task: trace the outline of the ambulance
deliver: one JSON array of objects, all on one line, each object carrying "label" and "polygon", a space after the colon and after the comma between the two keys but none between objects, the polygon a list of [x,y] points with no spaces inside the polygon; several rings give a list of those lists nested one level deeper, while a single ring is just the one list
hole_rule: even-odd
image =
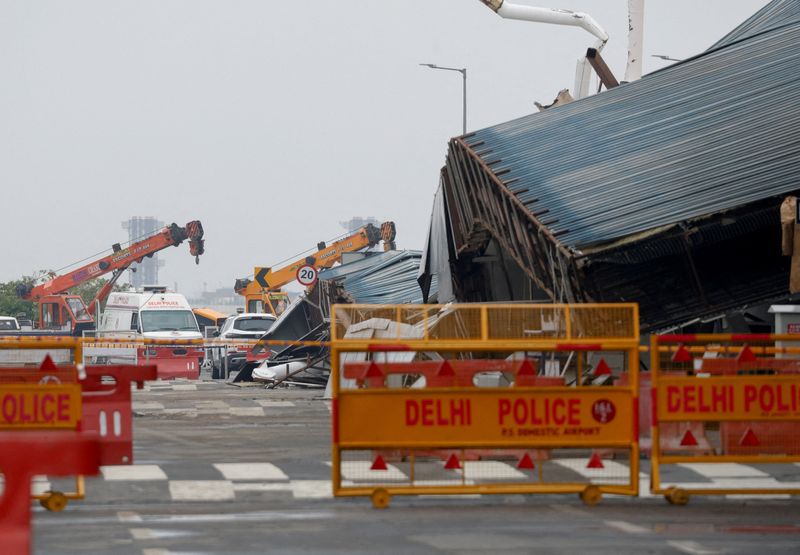
[{"label": "ambulance", "polygon": [[158,344],[145,345],[134,348],[101,343],[86,349],[86,356],[98,363],[130,363],[133,359],[138,365],[154,364],[158,365],[158,376],[162,379],[181,377],[196,379],[204,356],[203,344],[187,344],[186,340],[203,340],[195,315],[185,297],[177,293],[169,293],[163,286],[145,286],[141,291],[117,292],[110,294],[104,311],[99,319],[96,333],[97,339],[150,339],[159,340]]}]

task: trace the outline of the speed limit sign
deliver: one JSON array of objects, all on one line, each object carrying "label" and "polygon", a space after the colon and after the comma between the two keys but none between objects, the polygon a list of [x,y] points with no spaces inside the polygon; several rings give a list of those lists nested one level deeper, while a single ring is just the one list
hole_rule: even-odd
[{"label": "speed limit sign", "polygon": [[299,267],[297,271],[296,278],[299,283],[304,286],[309,287],[313,285],[317,282],[318,276],[318,271],[313,265],[306,264]]}]

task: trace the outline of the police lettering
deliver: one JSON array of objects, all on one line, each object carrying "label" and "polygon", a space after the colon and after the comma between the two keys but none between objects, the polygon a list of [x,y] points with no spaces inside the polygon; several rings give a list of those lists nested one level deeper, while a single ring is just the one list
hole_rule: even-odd
[{"label": "police lettering", "polygon": [[427,399],[419,400],[407,399],[406,403],[405,420],[406,426],[471,426],[471,403],[469,399],[452,399],[448,400],[436,399]]},{"label": "police lettering", "polygon": [[713,414],[738,412],[751,413],[800,413],[800,386],[792,383],[742,384],[706,384],[667,385],[666,390],[666,413]]},{"label": "police lettering", "polygon": [[730,385],[713,385],[707,388],[700,387],[696,385],[685,385],[683,386],[670,386],[666,387],[667,399],[667,411],[671,413],[680,412],[694,413],[727,412],[733,410],[734,400],[734,388]]},{"label": "police lettering", "polygon": [[580,425],[580,399],[546,398],[518,398],[513,400],[509,399],[498,399],[498,419],[500,425],[506,425],[515,424],[519,426],[528,425],[555,425],[559,426],[566,425],[575,426]]},{"label": "police lettering", "polygon": [[761,385],[746,385],[743,392],[744,400],[744,410],[749,411],[754,409],[764,412],[786,412],[788,411],[797,412],[800,407],[800,388],[795,384],[765,384]]},{"label": "police lettering", "polygon": [[52,424],[69,422],[71,418],[70,409],[70,395],[66,393],[37,393],[31,394],[7,393],[0,396],[0,425],[18,425],[23,426],[41,424]]}]

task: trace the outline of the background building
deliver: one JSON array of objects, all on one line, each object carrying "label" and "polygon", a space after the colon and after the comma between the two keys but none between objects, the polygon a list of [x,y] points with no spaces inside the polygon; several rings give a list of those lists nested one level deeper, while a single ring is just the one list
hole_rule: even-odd
[{"label": "background building", "polygon": [[[128,279],[132,287],[139,288],[145,285],[152,285],[159,284],[158,269],[164,265],[163,261],[159,260],[157,252],[149,258],[145,258],[141,264],[135,263],[131,265],[131,269],[136,271],[128,271]],[[142,217],[136,216],[122,222],[122,226],[128,233],[129,242],[140,240],[160,230],[165,224],[153,217],[149,216]]]}]

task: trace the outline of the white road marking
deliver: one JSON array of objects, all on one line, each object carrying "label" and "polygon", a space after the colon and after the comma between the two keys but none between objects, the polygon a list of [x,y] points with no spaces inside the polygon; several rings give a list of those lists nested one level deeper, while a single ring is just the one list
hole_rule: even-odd
[{"label": "white road marking", "polygon": [[162,403],[153,401],[132,401],[132,410],[164,410],[165,407]]},{"label": "white road marking", "polygon": [[142,555],[170,555],[170,551],[166,549],[162,548],[147,548],[142,550]]},{"label": "white road marking", "polygon": [[[707,487],[726,489],[770,489],[789,488],[800,489],[800,482],[781,482],[763,471],[748,465],[733,463],[683,463],[679,465],[691,470],[712,480],[712,483],[697,483],[683,484],[679,486],[690,491],[694,488],[702,488]],[[731,499],[786,499],[792,497],[787,494],[730,494],[725,497]]]},{"label": "white road marking", "polygon": [[[35,475],[31,483],[31,491],[32,495],[39,495],[52,489],[51,483],[45,475]],[[0,483],[2,483],[1,478],[0,479]]]},{"label": "white road marking", "polygon": [[624,521],[603,521],[606,525],[617,530],[630,534],[646,534],[651,533],[651,530],[648,528]]},{"label": "white road marking", "polygon": [[[341,472],[342,476],[345,480],[354,481],[358,480],[363,481],[379,482],[390,481],[408,481],[409,479],[402,471],[393,465],[387,463],[387,470],[371,470],[372,461],[343,461],[341,464]],[[333,464],[329,461],[325,463],[330,466]]]},{"label": "white road marking", "polygon": [[172,384],[161,381],[156,381],[154,382],[149,382],[148,389],[155,392],[164,391],[172,391]]},{"label": "white road marking", "polygon": [[120,522],[141,522],[142,518],[137,512],[131,511],[117,511],[117,517]]},{"label": "white road marking", "polygon": [[200,415],[229,415],[230,413],[229,409],[211,408],[213,409],[198,409],[197,414]]},{"label": "white road marking", "polygon": [[684,553],[691,555],[717,555],[721,553],[721,551],[713,550],[705,548],[695,541],[667,541],[667,544],[676,549]]},{"label": "white road marking", "polygon": [[134,540],[145,540],[153,538],[153,530],[146,528],[132,528],[128,530]]},{"label": "white road marking", "polygon": [[226,402],[218,400],[206,400],[202,401],[194,401],[195,408],[203,410],[206,409],[222,409],[226,411],[230,408]]},{"label": "white road marking", "polygon": [[288,401],[259,400],[256,400],[256,402],[263,407],[279,408],[282,407],[296,407],[295,403]]},{"label": "white road marking", "polygon": [[193,384],[174,384],[171,388],[175,391],[195,391],[197,390],[197,386]]},{"label": "white road marking", "polygon": [[750,466],[736,463],[681,463],[679,466],[686,468],[711,479],[718,478],[745,477],[751,478],[756,477],[769,477],[769,474]]},{"label": "white road marking", "polygon": [[290,482],[279,482],[263,483],[246,482],[242,483],[234,483],[233,486],[235,492],[262,492],[285,491],[292,491],[292,486]]},{"label": "white road marking", "polygon": [[[640,472],[639,479],[639,498],[653,498],[657,496],[650,493],[650,488],[651,484],[650,479],[650,475],[644,472]],[[604,498],[606,495],[610,498],[628,498],[631,496],[612,494],[604,494]],[[681,484],[671,484],[674,486],[683,487]]]},{"label": "white road marking", "polygon": [[726,499],[735,500],[780,500],[791,499],[793,495],[787,494],[729,494],[725,496]]},{"label": "white road marking", "polygon": [[166,480],[167,477],[163,470],[157,465],[132,465],[126,466],[105,466],[101,467],[101,471],[105,480],[112,481],[133,481],[156,480]]},{"label": "white road marking", "polygon": [[650,493],[651,482],[649,474],[641,472],[639,478],[639,497],[645,498],[649,498],[656,497]]},{"label": "white road marking", "polygon": [[629,483],[630,471],[628,466],[612,460],[602,459],[603,468],[587,468],[588,458],[565,458],[563,459],[553,459],[552,462],[569,469],[589,479],[593,482],[608,483]]},{"label": "white road marking", "polygon": [[290,483],[292,489],[293,497],[297,499],[313,499],[332,498],[332,485],[330,480],[295,480]]},{"label": "white road marking", "polygon": [[132,528],[128,530],[134,540],[145,540],[171,538],[176,538],[196,535],[194,532],[175,530],[154,529],[146,528]]},{"label": "white road marking", "polygon": [[234,416],[264,416],[264,409],[261,407],[230,407],[229,413]]},{"label": "white road marking", "polygon": [[766,488],[777,488],[781,487],[790,488],[796,488],[800,487],[800,483],[794,482],[780,482],[774,478],[770,477],[758,477],[760,478],[720,479],[714,479],[712,484],[704,484],[707,486],[725,488],[739,488],[743,489]]},{"label": "white road marking", "polygon": [[529,479],[529,476],[509,464],[497,461],[465,461],[463,464],[465,476],[468,480],[507,479]]},{"label": "white road marking", "polygon": [[273,464],[269,463],[215,463],[213,466],[228,480],[274,480],[289,481],[288,477],[283,471]]},{"label": "white road marking", "polygon": [[169,483],[169,489],[172,500],[177,501],[220,501],[233,500],[235,496],[232,482],[228,480],[171,480]]},{"label": "white road marking", "polygon": [[[415,480],[413,485],[422,487],[427,486],[435,486],[439,485],[446,486],[461,485],[461,484],[470,486],[476,483],[472,480],[465,480],[463,483],[459,475],[451,479],[442,479],[420,480]],[[480,494],[475,494],[474,497],[480,497]],[[438,495],[434,495],[430,497],[438,497]]]},{"label": "white road marking", "polygon": [[198,416],[198,411],[193,408],[175,408],[173,409],[165,409],[163,414],[173,415],[178,416],[178,415],[187,417],[194,418]]}]

